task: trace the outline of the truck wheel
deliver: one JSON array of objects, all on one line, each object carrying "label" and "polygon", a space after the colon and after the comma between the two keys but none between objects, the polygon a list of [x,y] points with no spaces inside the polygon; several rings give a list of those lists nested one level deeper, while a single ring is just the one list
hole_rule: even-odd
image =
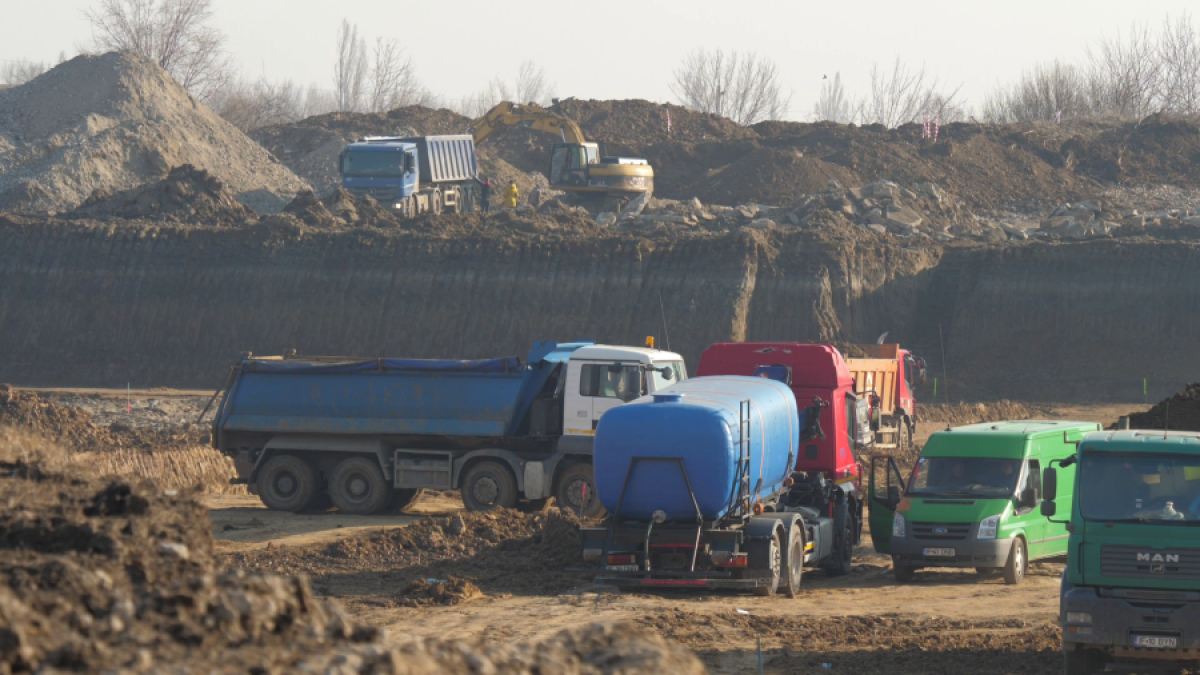
[{"label": "truck wheel", "polygon": [[845,529],[840,538],[835,543],[835,550],[829,561],[821,566],[823,571],[828,575],[832,577],[844,576],[850,573],[852,569],[852,564],[854,540],[854,525],[851,519],[847,519]]},{"label": "truck wheel", "polygon": [[893,569],[895,578],[902,583],[911,583],[915,578],[915,574],[916,568],[911,566],[900,564],[893,556]]},{"label": "truck wheel", "polygon": [[1028,567],[1028,563],[1026,547],[1024,539],[1020,537],[1015,537],[1010,552],[1008,559],[1003,569],[1004,580],[1007,585],[1015,585],[1020,583],[1023,579]]},{"label": "truck wheel", "polygon": [[357,515],[373,515],[386,509],[392,497],[392,488],[385,480],[377,460],[372,457],[350,457],[340,462],[335,468],[330,478],[330,495],[334,503],[342,513]]},{"label": "truck wheel", "polygon": [[432,213],[435,215],[441,215],[443,212],[443,207],[441,194],[439,192],[435,192],[432,197]]},{"label": "truck wheel", "polygon": [[420,489],[393,489],[389,510],[394,513],[399,513],[419,499],[425,490]]},{"label": "truck wheel", "polygon": [[596,492],[593,470],[591,464],[575,464],[565,469],[559,479],[555,495],[558,506],[575,514],[582,518],[601,518],[605,512]]},{"label": "truck wheel", "polygon": [[795,598],[800,590],[803,572],[805,546],[803,530],[798,523],[794,523],[788,533],[783,546],[783,553],[782,568],[785,572],[784,579],[784,590],[788,598]]},{"label": "truck wheel", "polygon": [[761,584],[764,580],[767,584],[754,587],[754,594],[761,596],[772,596],[778,591],[782,574],[782,553],[779,533],[777,529],[769,540],[761,541],[751,541],[747,547],[748,555],[748,567],[759,572],[768,572],[765,578],[759,577]]},{"label": "truck wheel", "polygon": [[517,502],[517,489],[516,482],[507,466],[495,461],[484,461],[473,466],[467,473],[462,483],[461,492],[462,498],[469,511],[488,511],[498,508],[514,508]]},{"label": "truck wheel", "polygon": [[1105,660],[1103,654],[1093,649],[1076,649],[1064,652],[1064,669],[1065,675],[1092,675],[1103,670],[1105,666]]},{"label": "truck wheel", "polygon": [[308,507],[316,495],[317,482],[315,473],[310,465],[301,458],[286,454],[278,454],[267,461],[261,470],[257,479],[261,501],[268,509],[295,512],[301,511]]}]

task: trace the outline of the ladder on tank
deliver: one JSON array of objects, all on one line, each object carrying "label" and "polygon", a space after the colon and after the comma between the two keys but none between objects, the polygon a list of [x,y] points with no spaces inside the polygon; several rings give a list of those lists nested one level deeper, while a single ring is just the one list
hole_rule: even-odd
[{"label": "ladder on tank", "polygon": [[739,426],[738,437],[739,458],[735,478],[735,487],[727,511],[727,516],[736,515],[742,517],[750,514],[751,510],[750,498],[751,488],[751,464],[750,460],[751,404],[749,399],[739,402],[738,419]]}]

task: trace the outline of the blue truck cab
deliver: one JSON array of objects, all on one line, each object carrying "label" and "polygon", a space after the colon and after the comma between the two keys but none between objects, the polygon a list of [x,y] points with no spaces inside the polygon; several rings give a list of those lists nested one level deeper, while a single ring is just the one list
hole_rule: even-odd
[{"label": "blue truck cab", "polygon": [[256,357],[245,354],[233,368],[213,421],[213,446],[234,459],[238,483],[245,484],[271,509],[298,511],[333,504],[346,513],[370,514],[413,501],[422,489],[460,490],[468,510],[543,504],[553,496],[560,506],[591,516],[602,512],[592,473],[592,442],[600,418],[608,410],[687,378],[680,355],[648,348],[542,341],[535,343],[526,359],[511,357],[473,361],[334,357]]},{"label": "blue truck cab", "polygon": [[357,197],[370,196],[381,204],[403,216],[411,218],[425,213],[440,214],[444,212],[460,213],[476,210],[478,201],[478,164],[473,139],[469,134],[413,137],[366,137],[347,145],[339,157],[339,170],[342,177],[342,187]]}]

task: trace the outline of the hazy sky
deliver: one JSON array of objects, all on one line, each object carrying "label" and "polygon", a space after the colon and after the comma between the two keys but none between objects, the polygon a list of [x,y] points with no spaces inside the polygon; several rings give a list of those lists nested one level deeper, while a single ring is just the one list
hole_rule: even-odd
[{"label": "hazy sky", "polygon": [[[686,53],[701,46],[758,51],[778,62],[785,87],[793,91],[790,118],[806,119],[820,90],[822,76],[840,71],[852,94],[865,90],[872,63],[888,64],[898,56],[914,66],[922,64],[952,85],[962,84],[962,94],[975,106],[996,84],[1010,82],[1032,63],[1057,59],[1081,61],[1087,45],[1098,37],[1126,30],[1134,20],[1156,24],[1198,5],[1195,0],[934,0],[912,1],[647,0],[631,1],[521,0],[514,2],[467,0],[214,0],[217,26],[228,35],[227,47],[246,76],[290,79],[330,87],[336,28],[344,17],[357,24],[365,36],[397,37],[408,49],[424,83],[437,94],[454,99],[483,88],[496,74],[511,78],[524,59],[543,65],[560,97],[674,100],[669,88],[672,71]],[[81,12],[95,0],[0,0],[0,60],[24,58],[54,61],[62,50],[72,55],[90,40],[90,29]]]}]

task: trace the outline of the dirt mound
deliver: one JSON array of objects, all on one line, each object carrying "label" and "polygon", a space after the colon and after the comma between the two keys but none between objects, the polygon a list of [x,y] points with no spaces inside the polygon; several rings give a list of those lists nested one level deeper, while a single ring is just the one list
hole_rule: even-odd
[{"label": "dirt mound", "polygon": [[526,514],[507,509],[484,513],[465,512],[448,518],[431,517],[402,528],[350,536],[328,545],[230,553],[229,563],[251,569],[274,570],[278,567],[312,575],[319,590],[345,595],[356,584],[374,584],[373,574],[385,575],[389,583],[454,578],[472,582],[486,591],[556,593],[588,581],[583,577],[563,572],[566,567],[579,565],[578,519],[572,514],[554,508],[548,514]]},{"label": "dirt mound", "polygon": [[347,143],[366,136],[398,136],[455,134],[464,133],[470,120],[450,110],[410,106],[383,113],[334,113],[312,117],[298,122],[262,128],[250,132],[250,136],[310,184],[316,193],[323,196],[342,184],[336,160]]},{"label": "dirt mound", "polygon": [[451,577],[445,580],[429,579],[418,579],[409,584],[401,593],[398,599],[402,606],[411,607],[434,605],[457,605],[483,597],[482,593],[476,585],[466,580]]},{"label": "dirt mound", "polygon": [[1194,382],[1186,385],[1185,389],[1160,402],[1148,411],[1130,414],[1130,426],[1134,429],[1167,429],[1187,431],[1200,431],[1200,382]]},{"label": "dirt mound", "polygon": [[916,416],[919,421],[944,423],[950,426],[954,426],[1010,420],[1046,419],[1051,413],[1047,408],[1006,400],[985,403],[929,404],[921,403],[917,405]]},{"label": "dirt mound", "polygon": [[242,202],[260,211],[278,211],[304,183],[254,142],[190,96],[156,64],[129,54],[112,53],[96,56],[80,56],[23,85],[0,91],[0,151],[5,161],[0,166],[0,208],[29,212],[62,212],[76,208],[99,190],[113,194],[162,179],[172,167],[190,165],[211,172]]},{"label": "dirt mound", "polygon": [[800,151],[757,148],[727,166],[711,170],[704,178],[685,189],[691,193],[705,195],[704,201],[729,205],[752,203],[783,204],[805,194],[823,191],[829,188],[832,181],[843,187],[857,187],[864,182],[849,169],[814,158],[807,157]]},{"label": "dirt mound", "polygon": [[43,398],[32,392],[18,390],[8,385],[0,385],[0,425],[22,429],[35,433],[76,452],[103,452],[122,449],[158,450],[176,447],[206,445],[209,439],[208,427],[194,427],[154,428],[115,421],[107,426],[99,425],[88,412],[75,407],[61,405]]},{"label": "dirt mound", "polygon": [[[719,115],[694,111],[675,104],[661,104],[639,99],[623,100],[587,100],[567,99],[550,109],[577,121],[588,140],[603,142],[613,148],[625,147],[641,148],[665,141],[684,143],[752,138],[758,135],[753,129],[745,127]],[[622,154],[610,149],[608,154]],[[668,115],[670,120],[670,129],[668,133]]]},{"label": "dirt mound", "polygon": [[208,225],[234,226],[254,217],[254,212],[238,201],[220,180],[206,170],[185,165],[173,169],[163,180],[114,194],[98,188],[72,215],[76,217],[97,218],[146,219]]}]

